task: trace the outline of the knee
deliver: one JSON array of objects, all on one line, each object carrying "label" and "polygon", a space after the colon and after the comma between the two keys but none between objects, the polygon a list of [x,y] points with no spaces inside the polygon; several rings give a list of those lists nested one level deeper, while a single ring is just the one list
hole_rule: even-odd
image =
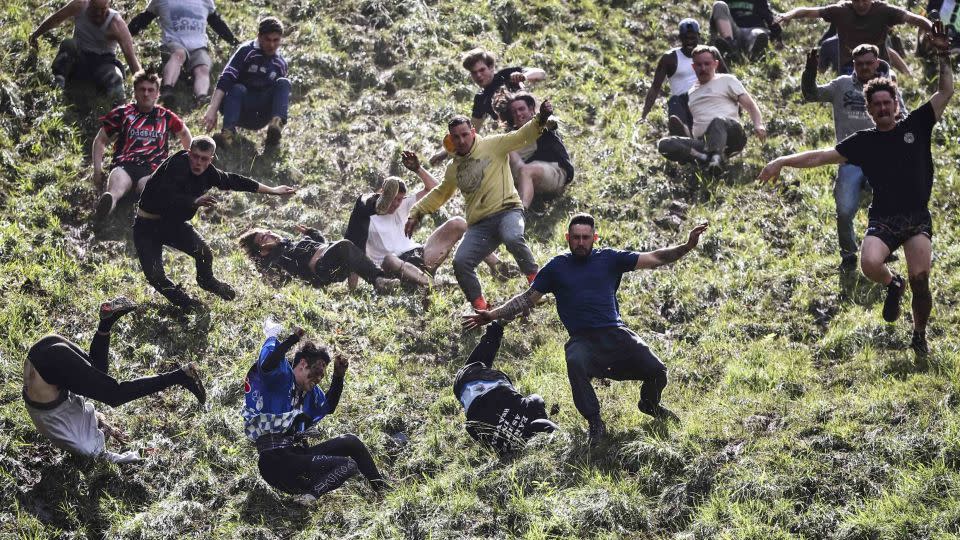
[{"label": "knee", "polygon": [[469,272],[472,269],[470,261],[468,261],[466,257],[460,256],[459,253],[454,257],[452,265],[456,275],[462,275]]},{"label": "knee", "polygon": [[248,91],[246,86],[240,83],[236,83],[229,89],[228,95],[238,97],[242,97],[247,95]]},{"label": "knee", "polygon": [[382,261],[381,268],[385,271],[390,272],[394,272],[401,269],[403,262],[396,256],[392,254],[388,254]]},{"label": "knee", "polygon": [[171,53],[170,58],[168,62],[172,62],[177,64],[179,66],[183,64],[186,60],[186,52],[182,49],[176,49]]},{"label": "knee", "polygon": [[210,67],[207,65],[199,65],[194,67],[193,71],[195,77],[208,77],[210,72]]},{"label": "knee", "polygon": [[364,444],[359,437],[354,434],[350,433],[351,434],[346,434],[339,437],[340,442],[346,447],[352,451],[363,450],[366,448]]},{"label": "knee", "polygon": [[572,377],[574,376],[583,377],[587,377],[587,356],[584,354],[579,354],[575,351],[574,354],[567,354],[566,359],[566,363],[568,375]]},{"label": "knee", "polygon": [[446,226],[450,232],[462,236],[466,232],[468,224],[464,218],[459,216],[450,219],[446,222]]},{"label": "knee", "polygon": [[915,273],[910,273],[908,277],[911,288],[914,292],[923,292],[928,290],[929,286],[929,270],[923,270]]},{"label": "knee", "polygon": [[275,89],[288,91],[288,92],[292,89],[292,85],[291,81],[287,78],[278,78],[274,84]]}]

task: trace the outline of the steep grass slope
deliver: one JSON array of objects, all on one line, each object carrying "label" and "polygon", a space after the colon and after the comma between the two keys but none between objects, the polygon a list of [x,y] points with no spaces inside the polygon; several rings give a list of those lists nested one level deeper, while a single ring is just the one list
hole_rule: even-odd
[{"label": "steep grass slope", "polygon": [[[89,145],[97,126],[87,107],[70,106],[49,84],[55,41],[44,40],[37,55],[25,46],[28,33],[54,5],[30,0],[0,5],[0,288],[0,536],[30,538],[465,538],[952,538],[960,535],[960,388],[958,324],[957,107],[951,107],[936,132],[938,172],[932,202],[937,230],[930,370],[913,368],[907,320],[888,326],[879,317],[880,290],[862,279],[842,280],[837,273],[830,167],[788,176],[785,188],[761,189],[751,181],[767,158],[833,142],[829,108],[799,103],[803,48],[812,45],[817,28],[791,25],[786,48],[764,62],[735,68],[766,116],[772,137],[763,145],[754,140],[724,175],[712,176],[662,162],[653,147],[665,124],[659,104],[647,123],[639,121],[643,94],[678,20],[691,12],[705,23],[710,5],[618,1],[494,0],[476,3],[385,0],[220,2],[221,12],[245,39],[253,36],[257,17],[275,13],[292,26],[284,48],[296,87],[289,127],[280,151],[262,154],[259,137],[221,155],[220,164],[273,184],[291,182],[304,187],[292,200],[227,193],[220,207],[195,221],[216,254],[216,272],[238,287],[239,299],[229,304],[205,295],[210,310],[183,317],[147,287],[134,256],[126,216],[95,236],[88,220],[97,193],[89,180]],[[713,223],[699,250],[671,268],[627,276],[620,291],[623,315],[671,368],[665,402],[684,419],[678,426],[652,422],[636,410],[639,384],[596,382],[612,436],[608,446],[590,451],[566,381],[562,347],[566,337],[550,304],[509,327],[499,363],[524,392],[538,392],[560,408],[561,433],[535,440],[526,453],[505,463],[473,443],[462,429],[463,415],[449,384],[477,336],[460,334],[458,320],[465,307],[455,286],[422,295],[376,296],[365,284],[353,295],[341,284],[319,291],[297,283],[276,290],[263,283],[235,246],[235,236],[252,223],[286,229],[302,221],[339,237],[354,198],[389,173],[401,173],[399,150],[433,151],[449,114],[466,111],[473,90],[457,59],[460,52],[480,44],[500,53],[502,65],[542,66],[550,78],[534,91],[554,100],[579,172],[565,198],[534,206],[527,233],[540,262],[563,250],[562,231],[569,213],[586,210],[598,216],[603,245],[643,250],[680,241],[691,224],[706,218]],[[255,449],[241,436],[241,380],[261,344],[260,322],[270,315],[330,344],[352,361],[345,394],[337,413],[319,425],[329,436],[352,431],[365,440],[397,488],[381,500],[356,480],[307,508],[274,491],[258,477]],[[120,467],[71,457],[36,435],[20,399],[22,361],[28,345],[48,331],[85,343],[92,337],[98,301],[123,293],[146,305],[114,332],[112,367],[122,379],[195,359],[207,368],[211,407],[201,413],[179,389],[105,412],[143,448],[155,449],[142,467]],[[166,256],[169,273],[194,291],[192,264],[181,254]],[[501,301],[524,288],[521,279],[499,284],[483,273],[488,298]],[[156,26],[139,42],[145,62],[159,63]],[[689,206],[678,230],[659,224],[676,200]],[[907,103],[917,107],[927,90],[920,81],[905,79]],[[231,51],[215,44],[216,70]],[[200,111],[183,111],[198,134]],[[141,4],[125,0],[117,4],[130,16]],[[398,446],[390,434],[406,433],[410,443]],[[437,219],[459,212],[454,202]]]}]

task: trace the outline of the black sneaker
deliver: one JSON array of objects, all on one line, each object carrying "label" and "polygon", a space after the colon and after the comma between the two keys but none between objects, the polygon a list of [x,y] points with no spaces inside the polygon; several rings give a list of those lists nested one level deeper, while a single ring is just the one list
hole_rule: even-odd
[{"label": "black sneaker", "polygon": [[650,416],[656,419],[663,420],[679,421],[679,417],[675,413],[659,404],[654,404],[648,400],[641,400],[638,403],[638,408],[641,412]]},{"label": "black sneaker", "polygon": [[111,322],[115,321],[125,314],[134,311],[138,306],[134,301],[122,296],[112,300],[101,304],[99,314],[99,320]]},{"label": "black sneaker", "polygon": [[105,192],[99,198],[95,209],[94,218],[94,223],[99,224],[103,223],[109,215],[113,208],[113,195],[109,192]]},{"label": "black sneaker", "polygon": [[912,337],[910,347],[915,353],[917,357],[924,358],[929,354],[929,350],[925,335],[925,332],[914,331]]},{"label": "black sneaker", "polygon": [[226,300],[231,301],[236,298],[236,292],[230,285],[215,278],[211,278],[204,280],[198,280],[197,282],[200,287]]},{"label": "black sneaker", "polygon": [[204,306],[201,302],[193,298],[186,293],[184,291],[181,286],[178,285],[168,289],[160,291],[161,294],[176,306],[184,310],[188,311],[194,308]]},{"label": "black sneaker", "polygon": [[204,405],[206,400],[206,392],[204,387],[200,370],[193,362],[191,362],[181,368],[187,379],[182,386],[192,393],[197,399],[200,405]]},{"label": "black sneaker", "polygon": [[599,415],[588,418],[588,441],[591,446],[596,446],[601,443],[606,436],[607,432],[605,424]]},{"label": "black sneaker", "polygon": [[838,266],[838,270],[842,272],[847,273],[854,272],[857,267],[858,259],[856,254],[845,254],[847,255],[842,255],[840,264]]},{"label": "black sneaker", "polygon": [[691,135],[690,131],[686,124],[676,115],[671,115],[668,120],[668,131],[670,135],[689,138]]},{"label": "black sneaker", "polygon": [[905,290],[905,284],[904,279],[900,276],[895,274],[892,280],[887,286],[887,293],[882,312],[883,319],[888,322],[895,322],[900,317],[901,311],[900,302]]},{"label": "black sneaker", "polygon": [[758,35],[751,50],[751,60],[756,61],[763,57],[766,53],[769,42],[769,36],[767,33],[763,33]]}]

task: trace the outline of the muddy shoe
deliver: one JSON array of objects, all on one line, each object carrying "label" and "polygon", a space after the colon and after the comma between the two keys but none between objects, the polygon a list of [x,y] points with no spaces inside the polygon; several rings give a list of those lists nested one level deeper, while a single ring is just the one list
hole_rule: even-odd
[{"label": "muddy shoe", "polygon": [[183,384],[183,387],[192,393],[197,399],[200,405],[204,405],[206,400],[206,392],[203,384],[201,372],[195,363],[191,362],[181,368],[187,379]]},{"label": "muddy shoe", "polygon": [[895,322],[900,317],[901,311],[900,302],[905,290],[905,284],[904,279],[900,276],[895,274],[892,280],[887,286],[887,292],[882,311],[883,319],[888,322]]},{"label": "muddy shoe", "polygon": [[379,277],[375,279],[374,286],[375,290],[379,293],[384,294],[390,293],[397,290],[400,285],[400,280],[391,278]]},{"label": "muddy shoe", "polygon": [[200,301],[195,299],[190,296],[179,285],[159,292],[170,302],[176,306],[186,311],[193,310],[191,309],[202,307],[203,305]]},{"label": "muddy shoe", "polygon": [[113,195],[109,192],[105,192],[99,198],[95,209],[94,218],[94,223],[98,225],[103,223],[107,219],[113,208]]},{"label": "muddy shoe", "polygon": [[641,412],[659,420],[679,421],[679,417],[670,410],[658,404],[654,404],[646,400],[640,400],[638,403],[638,408]]},{"label": "muddy shoe", "polygon": [[194,95],[194,105],[196,108],[200,108],[209,104],[211,99],[210,94],[205,94],[201,95]]},{"label": "muddy shoe", "polygon": [[134,311],[138,306],[134,301],[122,296],[112,300],[101,304],[99,314],[99,320],[107,322],[114,322],[122,316],[127,313]]},{"label": "muddy shoe", "polygon": [[588,418],[588,439],[590,446],[597,446],[606,438],[607,432],[605,424],[599,415]]},{"label": "muddy shoe", "polygon": [[691,135],[690,131],[686,124],[676,115],[671,115],[668,120],[668,131],[671,136],[685,137],[689,138]]},{"label": "muddy shoe", "polygon": [[231,301],[236,298],[236,292],[230,285],[215,278],[210,278],[206,280],[198,280],[197,282],[200,287],[226,300]]},{"label": "muddy shoe", "polygon": [[232,146],[235,139],[236,135],[235,131],[231,129],[223,129],[212,137],[219,148],[228,148]]},{"label": "muddy shoe", "polygon": [[282,136],[282,119],[279,117],[273,117],[267,127],[267,132],[265,140],[265,146],[276,146],[280,143]]},{"label": "muddy shoe", "polygon": [[912,337],[910,348],[914,351],[917,358],[925,360],[929,353],[929,349],[924,332],[920,332],[914,331]]}]

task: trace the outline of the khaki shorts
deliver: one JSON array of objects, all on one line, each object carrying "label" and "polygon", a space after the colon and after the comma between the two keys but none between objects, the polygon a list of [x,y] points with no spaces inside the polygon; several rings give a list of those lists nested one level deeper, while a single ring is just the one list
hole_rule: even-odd
[{"label": "khaki shorts", "polygon": [[561,168],[557,162],[532,161],[526,164],[527,166],[534,165],[539,166],[542,171],[540,182],[536,184],[535,189],[536,193],[541,194],[557,194],[562,193],[566,185],[566,172]]},{"label": "khaki shorts", "polygon": [[200,48],[190,51],[186,51],[183,47],[178,44],[170,43],[166,43],[163,47],[166,52],[171,55],[177,51],[184,51],[186,55],[186,60],[184,64],[188,69],[192,70],[199,66],[212,66],[212,61],[206,48]]}]

